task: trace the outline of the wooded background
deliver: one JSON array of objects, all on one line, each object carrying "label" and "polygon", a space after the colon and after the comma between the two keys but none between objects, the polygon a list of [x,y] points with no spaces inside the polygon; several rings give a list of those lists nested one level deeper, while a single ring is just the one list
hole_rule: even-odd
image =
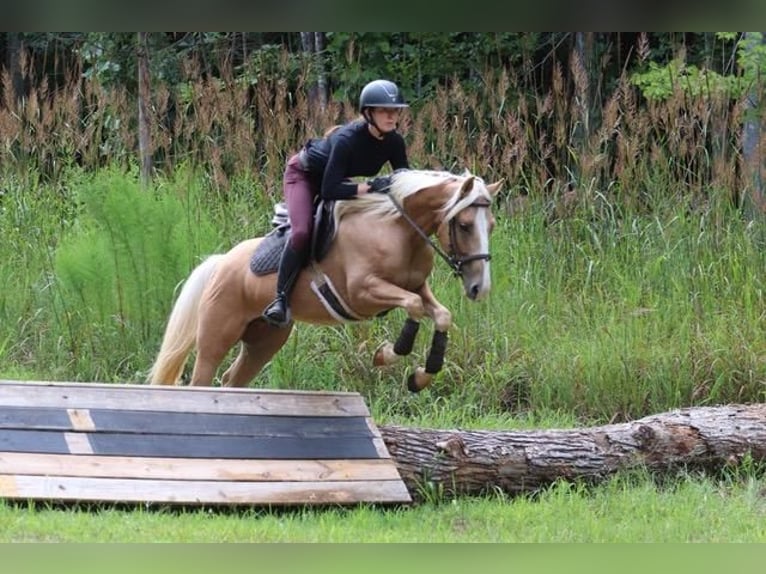
[{"label": "wooded background", "polygon": [[[400,84],[413,111],[402,127],[411,137],[416,167],[448,168],[493,160],[492,170],[518,184],[522,194],[541,179],[549,191],[562,194],[593,178],[604,187],[620,179],[620,137],[627,138],[620,117],[641,108],[656,116],[665,113],[665,134],[648,128],[642,152],[672,145],[679,160],[677,174],[693,188],[710,183],[714,164],[741,153],[760,158],[759,106],[763,47],[762,33],[629,33],[559,32],[537,33],[370,33],[322,32],[0,33],[0,60],[3,64],[0,109],[1,162],[30,162],[51,176],[69,162],[93,167],[121,158],[139,163],[145,180],[154,169],[172,171],[180,162],[204,163],[225,186],[238,168],[279,178],[279,156],[298,146],[302,139],[352,117],[360,88],[373,78],[386,77]],[[183,119],[206,114],[200,107],[200,86],[220,99],[225,92],[232,102],[227,119],[211,113],[203,137],[193,138]],[[721,183],[732,188],[733,201],[743,201],[749,187],[760,206],[760,164]],[[270,134],[268,125],[281,123],[292,129]],[[234,140],[240,151],[228,152],[224,138]],[[41,143],[52,136],[58,140],[57,150]]]}]

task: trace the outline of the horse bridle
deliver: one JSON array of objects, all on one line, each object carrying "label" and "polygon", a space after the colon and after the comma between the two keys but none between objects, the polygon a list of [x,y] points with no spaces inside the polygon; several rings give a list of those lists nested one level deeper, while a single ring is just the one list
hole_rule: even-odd
[{"label": "horse bridle", "polygon": [[[462,277],[463,270],[462,269],[464,265],[473,261],[480,260],[491,261],[491,253],[483,253],[464,256],[458,256],[455,250],[456,240],[456,222],[454,216],[449,222],[449,254],[445,253],[417,224],[404,210],[402,206],[389,194],[389,198],[402,216],[411,226],[434,250],[451,268],[455,276]],[[490,208],[491,202],[477,200],[464,208],[474,207],[479,208]]]}]

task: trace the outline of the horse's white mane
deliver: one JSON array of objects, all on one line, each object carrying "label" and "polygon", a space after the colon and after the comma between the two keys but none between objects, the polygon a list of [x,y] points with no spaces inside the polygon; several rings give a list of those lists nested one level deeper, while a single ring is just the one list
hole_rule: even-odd
[{"label": "horse's white mane", "polygon": [[[445,203],[442,207],[447,222],[468,205],[480,197],[491,198],[482,179],[471,174],[466,170],[461,176],[444,171],[420,170],[399,170],[392,175],[392,186],[388,193],[401,205],[405,198],[423,189],[441,184],[449,180],[455,180],[462,183],[469,177],[475,177],[475,183],[471,191],[461,200],[459,196],[460,186],[456,186],[455,192]],[[359,212],[369,213],[381,218],[398,217],[400,213],[394,204],[385,194],[374,193],[365,195],[349,200],[337,201],[335,205],[335,219],[339,222],[342,217]]]}]

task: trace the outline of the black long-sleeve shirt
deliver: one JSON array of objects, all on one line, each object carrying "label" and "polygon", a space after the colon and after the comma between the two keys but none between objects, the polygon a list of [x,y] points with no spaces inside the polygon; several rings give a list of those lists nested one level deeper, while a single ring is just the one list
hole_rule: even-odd
[{"label": "black long-sleeve shirt", "polygon": [[320,194],[323,199],[347,199],[357,194],[357,184],[348,180],[354,176],[376,176],[387,161],[394,170],[409,167],[404,140],[398,132],[388,133],[381,141],[370,134],[366,121],[354,121],[341,127],[325,138],[310,140],[306,145],[309,171],[315,181],[321,181]]}]

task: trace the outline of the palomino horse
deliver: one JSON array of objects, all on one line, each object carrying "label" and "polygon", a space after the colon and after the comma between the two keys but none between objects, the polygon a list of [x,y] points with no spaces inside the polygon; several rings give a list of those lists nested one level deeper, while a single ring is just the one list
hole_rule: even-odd
[{"label": "palomino horse", "polygon": [[[435,331],[425,367],[418,367],[408,380],[408,388],[415,393],[428,386],[442,366],[448,331],[452,321],[451,314],[433,295],[427,281],[434,265],[434,252],[444,258],[462,280],[465,295],[472,300],[479,300],[490,291],[489,238],[494,225],[490,204],[502,185],[502,180],[487,186],[478,176],[434,171],[405,170],[394,173],[388,194],[371,194],[335,203],[336,233],[331,247],[319,264],[313,263],[302,270],[290,299],[293,320],[315,324],[337,324],[346,320],[367,320],[398,306],[406,310],[408,318],[395,344],[383,343],[376,351],[372,363],[377,366],[389,365],[411,351],[420,320],[427,316],[435,322]],[[159,354],[148,377],[152,384],[177,384],[189,355],[196,346],[196,358],[190,384],[211,385],[220,364],[234,344],[241,342],[240,354],[222,376],[221,383],[228,386],[246,386],[286,342],[294,324],[281,328],[268,325],[260,316],[275,294],[276,274],[258,276],[250,270],[249,262],[262,237],[241,242],[226,253],[209,256],[188,277],[171,313]]]}]

